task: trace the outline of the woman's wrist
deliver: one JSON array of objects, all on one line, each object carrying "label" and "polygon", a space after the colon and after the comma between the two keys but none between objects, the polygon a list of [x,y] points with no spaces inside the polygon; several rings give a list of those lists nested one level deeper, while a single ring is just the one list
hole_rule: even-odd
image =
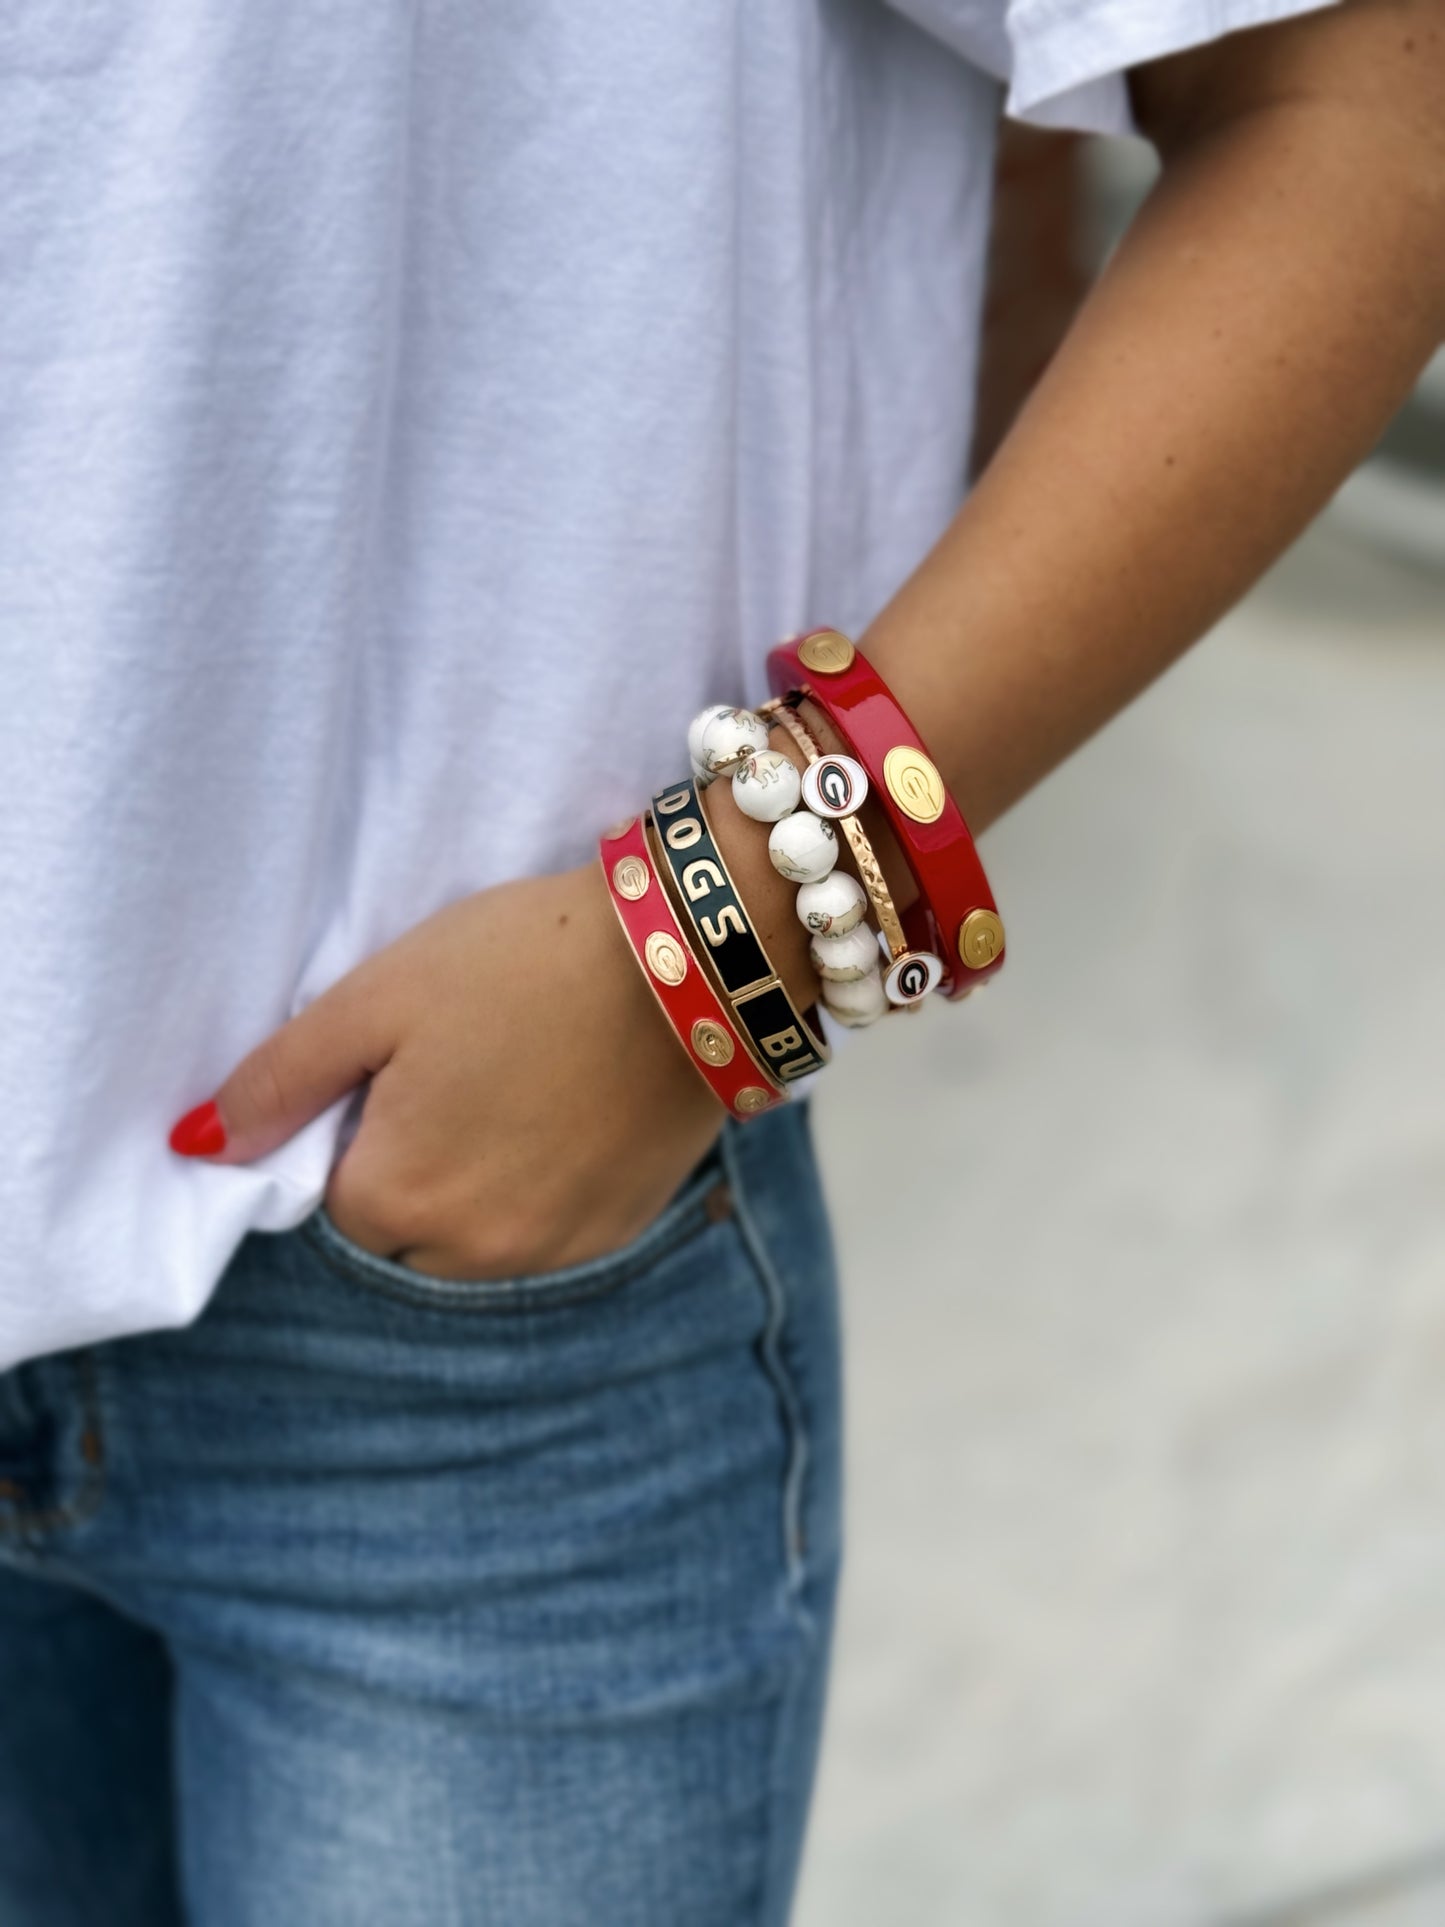
[{"label": "woman's wrist", "polygon": [[[601,838],[602,866],[617,915],[667,1020],[726,1109],[766,1109],[763,1089],[731,1089],[733,1059],[743,1049],[773,1092],[829,1059],[813,1008],[820,1003],[843,1025],[862,1027],[938,988],[965,995],[982,966],[960,935],[972,916],[998,918],[964,823],[946,797],[929,813],[939,777],[889,690],[846,637],[822,629],[776,647],[767,661],[773,696],[756,712],[718,704],[694,717],[685,742],[693,776],[657,791],[647,808]],[[921,803],[893,765],[927,771],[933,786]],[[704,993],[723,996],[706,1023],[699,1017]],[[818,690],[814,674],[837,677],[838,689]],[[989,907],[962,915],[970,893]],[[913,818],[931,834],[914,838]]]}]

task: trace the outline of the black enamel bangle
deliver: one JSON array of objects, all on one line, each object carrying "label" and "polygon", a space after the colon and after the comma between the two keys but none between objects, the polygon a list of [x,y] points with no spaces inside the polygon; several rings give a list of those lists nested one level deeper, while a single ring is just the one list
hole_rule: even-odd
[{"label": "black enamel bangle", "polygon": [[699,954],[707,959],[739,1023],[758,1050],[761,1060],[785,1083],[819,1068],[829,1060],[829,1049],[793,1003],[766,954],[712,836],[695,782],[688,779],[652,797],[652,809],[657,841],[680,904],[697,936]]}]

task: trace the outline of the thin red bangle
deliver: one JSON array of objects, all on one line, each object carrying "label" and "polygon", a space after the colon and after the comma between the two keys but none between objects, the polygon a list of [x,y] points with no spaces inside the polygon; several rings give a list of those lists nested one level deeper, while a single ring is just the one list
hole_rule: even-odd
[{"label": "thin red bangle", "polygon": [[1004,956],[1003,925],[970,832],[918,734],[878,673],[852,641],[835,630],[816,630],[777,646],[768,657],[769,682],[775,696],[797,691],[816,702],[863,765],[920,888],[920,899],[902,918],[911,945],[933,950],[944,962],[943,990],[951,997],[963,995],[1001,968]]},{"label": "thin red bangle", "polygon": [[611,901],[648,984],[691,1061],[732,1116],[747,1118],[786,1102],[786,1095],[759,1070],[711,984],[673,909],[651,854],[643,825],[636,816],[600,837],[599,851]]}]

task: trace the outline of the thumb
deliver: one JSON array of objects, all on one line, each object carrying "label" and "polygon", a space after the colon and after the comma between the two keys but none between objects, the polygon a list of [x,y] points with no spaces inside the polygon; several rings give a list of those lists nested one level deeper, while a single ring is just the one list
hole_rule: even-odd
[{"label": "thumb", "polygon": [[170,1147],[182,1155],[233,1165],[254,1161],[285,1141],[382,1066],[394,1051],[394,1039],[383,1019],[375,984],[358,971],[339,981],[239,1062],[213,1097],[182,1116],[170,1132]]}]

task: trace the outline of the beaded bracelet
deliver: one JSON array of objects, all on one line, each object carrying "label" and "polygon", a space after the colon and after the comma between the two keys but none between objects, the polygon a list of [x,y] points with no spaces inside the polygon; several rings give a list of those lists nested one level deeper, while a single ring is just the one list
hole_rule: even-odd
[{"label": "beaded bracelet", "polygon": [[967,825],[916,731],[880,677],[851,640],[836,630],[817,630],[774,648],[767,661],[773,694],[783,697],[795,692],[816,702],[865,768],[919,886],[921,900],[903,915],[904,928],[916,951],[935,951],[943,960],[945,993],[961,997],[1002,966],[1005,940],[1002,922]]},{"label": "beaded bracelet", "polygon": [[[832,817],[845,836],[884,939],[895,954],[907,947],[902,925],[871,844],[858,819],[857,812],[867,798],[867,775],[851,757],[830,756],[814,785],[820,802],[810,802],[810,807]],[[787,700],[778,697],[759,706],[758,715],[785,728],[803,753],[811,771],[824,762],[821,747]],[[804,922],[812,925],[806,912],[799,910]]]},{"label": "beaded bracelet", "polygon": [[[758,713],[784,727],[806,756],[809,765],[802,779],[802,795],[810,808],[833,819],[844,834],[891,961],[880,985],[888,1003],[899,1008],[918,1009],[924,996],[939,983],[944,969],[936,953],[914,949],[908,942],[881,867],[857,813],[866,800],[869,787],[866,772],[854,758],[824,751],[788,702],[778,698],[761,706]],[[825,1002],[843,1022],[862,1023],[860,994],[838,1007],[825,988]],[[826,981],[829,974],[827,959],[833,935],[818,936],[812,955]],[[800,890],[799,915],[808,927],[814,927],[810,907]]]},{"label": "beaded bracelet", "polygon": [[611,901],[648,984],[693,1065],[731,1114],[746,1117],[770,1110],[787,1099],[780,1080],[762,1069],[737,1031],[684,934],[653,861],[642,824],[635,817],[600,837],[599,851]]},{"label": "beaded bracelet", "polygon": [[[780,874],[799,885],[799,916],[815,937],[809,953],[820,980],[824,1006],[843,1024],[862,1027],[886,1013],[889,1006],[883,987],[879,954],[867,931],[856,929],[869,899],[855,879],[835,870],[839,842],[832,822],[866,794],[867,774],[851,758],[832,758],[825,773],[810,767],[801,775],[791,759],[770,747],[770,722],[759,712],[720,706],[697,715],[688,731],[689,752],[698,788],[731,771],[733,798],[741,813],[769,826],[769,859]],[[806,786],[817,809],[797,808]]]},{"label": "beaded bracelet", "polygon": [[749,757],[769,749],[769,730],[754,711],[721,705],[699,712],[687,730],[687,743],[692,775],[700,790],[720,775],[734,770]]},{"label": "beaded bracelet", "polygon": [[[858,1027],[874,1022],[890,1008],[913,1008],[940,981],[943,966],[933,953],[910,947],[868,838],[857,816],[870,788],[866,771],[852,756],[823,752],[792,709],[777,699],[755,712],[722,706],[700,713],[688,731],[689,752],[699,784],[731,771],[733,794],[739,811],[769,825],[769,856],[778,872],[800,886],[797,914],[814,935],[809,955],[821,979],[824,1005],[843,1024]],[[803,773],[789,757],[767,746],[773,722],[786,728],[805,753]],[[879,951],[867,930],[857,928],[871,899],[891,962],[884,978]],[[864,883],[836,870],[839,829],[847,840]]]},{"label": "beaded bracelet", "polygon": [[[690,778],[652,798],[652,813],[661,851],[675,887],[675,895],[696,932],[699,950],[718,979],[735,1018],[775,1075],[785,1084],[827,1063],[830,1050],[794,1005],[759,940],[711,832],[694,779]],[[798,774],[787,758],[779,758],[791,771],[795,782]]]},{"label": "beaded bracelet", "polygon": [[[811,933],[810,957],[820,978],[824,1007],[836,1021],[850,1028],[866,1028],[888,1013],[889,1003],[882,979],[880,951],[864,919],[871,894],[856,878],[836,867],[823,878],[802,883],[795,904],[799,919]],[[848,757],[831,758],[821,767],[819,747],[795,713],[779,700],[759,706],[758,714],[764,721],[784,727],[804,753],[806,764],[799,787],[811,808],[844,833],[857,865],[860,854],[854,832],[864,845],[864,868],[871,868],[882,893],[873,906],[883,933],[890,925],[901,941],[902,934],[889,892],[853,812],[866,800],[867,778],[859,763]],[[770,847],[770,855],[783,875],[792,875],[791,868]]]}]

